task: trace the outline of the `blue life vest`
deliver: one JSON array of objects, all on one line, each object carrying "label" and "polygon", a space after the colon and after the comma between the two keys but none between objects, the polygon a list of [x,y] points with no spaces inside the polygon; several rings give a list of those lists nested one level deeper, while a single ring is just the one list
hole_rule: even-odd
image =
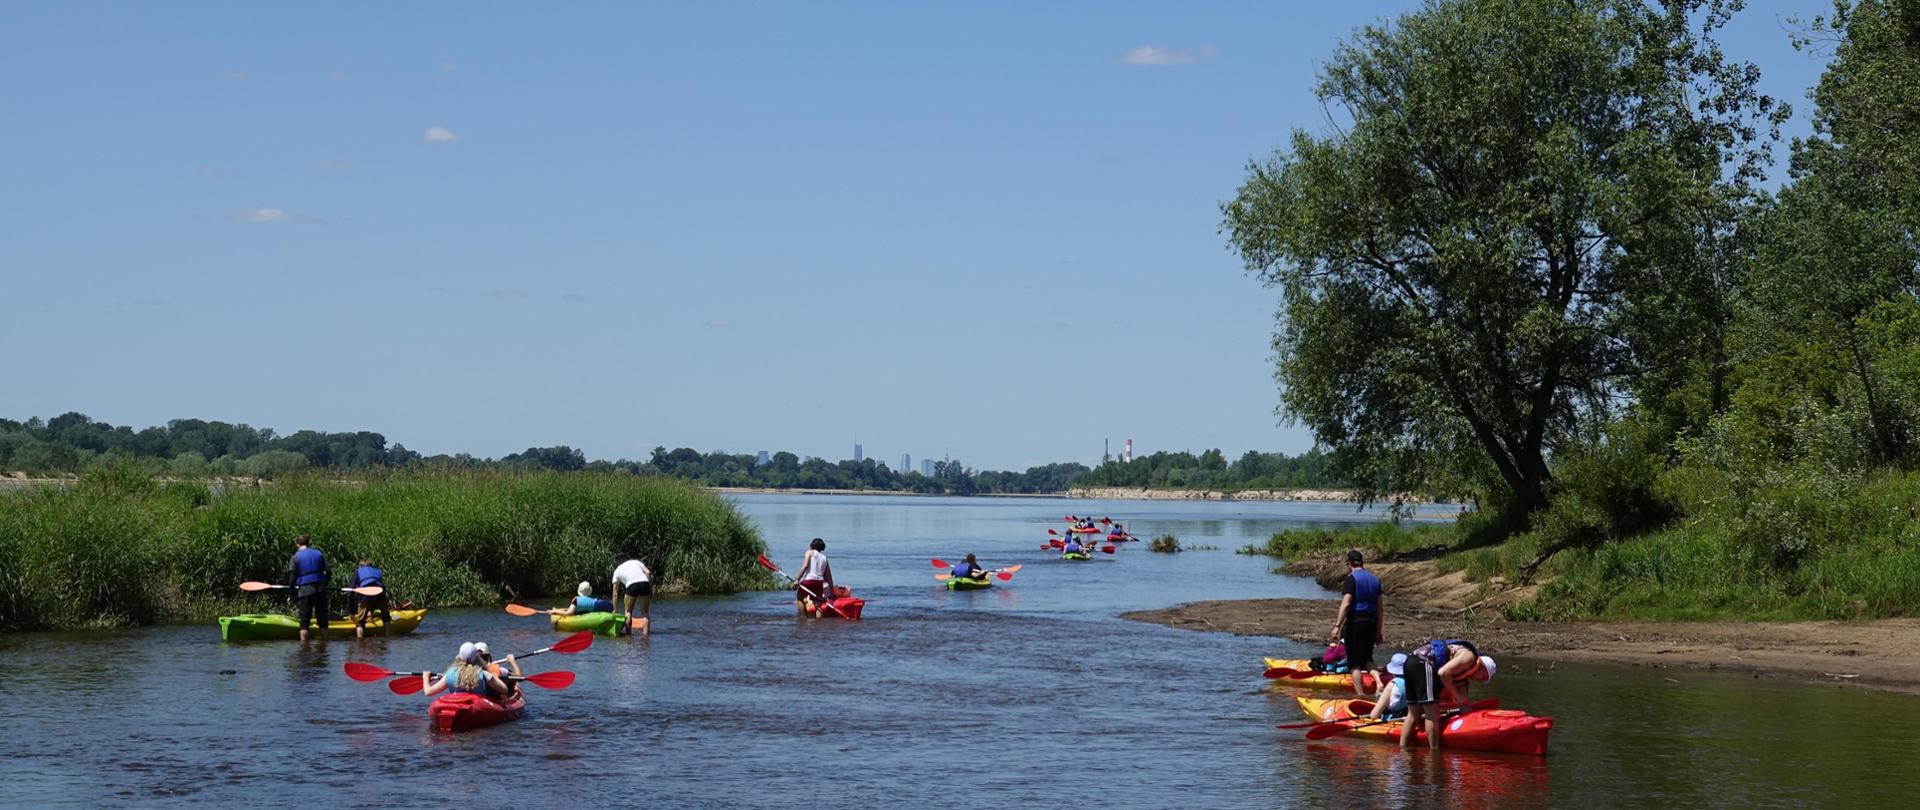
[{"label": "blue life vest", "polygon": [[355,587],[364,587],[374,585],[384,586],[383,573],[379,568],[370,566],[357,567],[355,574]]},{"label": "blue life vest", "polygon": [[1394,690],[1394,696],[1382,712],[1387,715],[1397,715],[1406,713],[1406,679],[1402,676],[1393,678]]},{"label": "blue life vest", "polygon": [[1444,666],[1450,658],[1446,647],[1453,646],[1462,646],[1469,650],[1476,659],[1474,668],[1454,678],[1456,682],[1466,681],[1467,677],[1479,668],[1478,658],[1479,654],[1476,647],[1466,640],[1456,639],[1441,640],[1437,639],[1431,641],[1424,651],[1427,657],[1433,664],[1436,674],[1439,667]]},{"label": "blue life vest", "polygon": [[1082,546],[1076,541],[1068,541],[1064,547],[1064,552],[1071,553],[1080,552],[1084,550]]},{"label": "blue life vest", "polygon": [[458,682],[458,673],[461,665],[456,664],[448,669],[443,676],[448,684],[448,691],[459,693],[475,694],[485,696],[489,696],[488,677],[484,665],[481,669],[481,676],[477,679],[474,688],[462,688]]},{"label": "blue life vest", "polygon": [[970,578],[978,578],[976,566],[963,562],[953,566],[952,570],[955,577]]},{"label": "blue life vest", "polygon": [[613,605],[610,600],[584,596],[579,596],[574,599],[573,605],[576,613],[609,612],[613,611]]},{"label": "blue life vest", "polygon": [[299,586],[325,583],[326,577],[326,566],[323,553],[311,547],[305,547],[296,551],[293,557],[293,564],[297,574],[294,585]]},{"label": "blue life vest", "polygon": [[1352,614],[1376,615],[1378,601],[1381,591],[1381,584],[1376,576],[1363,568],[1355,568],[1349,575],[1353,578],[1355,587],[1351,609]]}]

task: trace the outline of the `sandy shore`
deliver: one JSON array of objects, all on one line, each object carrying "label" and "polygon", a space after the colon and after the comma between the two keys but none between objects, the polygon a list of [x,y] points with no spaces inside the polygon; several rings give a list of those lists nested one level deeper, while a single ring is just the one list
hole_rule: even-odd
[{"label": "sandy shore", "polygon": [[[1559,660],[1722,671],[1920,694],[1920,619],[1893,619],[1851,622],[1509,622],[1483,611],[1468,613],[1395,603],[1389,596],[1384,650],[1404,650],[1435,637],[1471,638],[1485,652],[1548,661]],[[1124,618],[1186,629],[1280,637],[1308,643],[1325,643],[1337,604],[1333,600],[1273,599],[1193,602],[1171,608],[1122,614]]]}]

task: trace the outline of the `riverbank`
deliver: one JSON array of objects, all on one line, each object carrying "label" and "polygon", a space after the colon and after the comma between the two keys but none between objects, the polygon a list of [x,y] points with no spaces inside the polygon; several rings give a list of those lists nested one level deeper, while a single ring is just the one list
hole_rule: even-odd
[{"label": "riverbank", "polygon": [[[1479,611],[1442,610],[1388,597],[1384,650],[1405,650],[1432,638],[1466,637],[1494,656],[1520,656],[1536,669],[1549,670],[1559,661],[1715,671],[1832,684],[1920,695],[1920,627],[1919,619],[1785,622],[1514,622]],[[1337,603],[1330,599],[1264,599],[1193,602],[1163,609],[1123,613],[1122,618],[1184,629],[1285,638],[1304,643],[1325,643]]]},{"label": "riverbank", "polygon": [[[1070,498],[1108,500],[1168,500],[1340,502],[1357,503],[1357,496],[1353,491],[1332,489],[1254,490],[1227,491],[1215,490],[1157,489],[1129,487],[1087,487],[1075,486],[1068,489],[1065,496]],[[1404,497],[1406,503],[1424,503],[1420,498]]]}]

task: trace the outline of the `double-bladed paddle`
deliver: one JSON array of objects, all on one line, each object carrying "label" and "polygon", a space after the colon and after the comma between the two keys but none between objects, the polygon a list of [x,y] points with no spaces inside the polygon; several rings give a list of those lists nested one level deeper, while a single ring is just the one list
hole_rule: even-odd
[{"label": "double-bladed paddle", "polygon": [[[783,571],[762,553],[757,556],[757,563],[764,568],[785,578],[791,583],[798,584],[794,578]],[[816,603],[833,611],[842,618],[852,619],[834,604],[829,593],[826,598],[816,601]]]},{"label": "double-bladed paddle", "polygon": [[[239,588],[244,591],[251,592],[257,592],[272,589],[288,589],[294,586],[279,584],[273,584],[257,581],[248,581],[240,584]],[[364,587],[340,588],[339,590],[369,597],[378,596],[384,593],[384,588],[380,586],[362,586]]]},{"label": "double-bladed paddle", "polygon": [[[527,617],[547,614],[547,611],[515,603],[507,603],[504,611],[514,616]],[[637,629],[646,626],[648,619],[643,617],[629,619],[629,627]]]}]

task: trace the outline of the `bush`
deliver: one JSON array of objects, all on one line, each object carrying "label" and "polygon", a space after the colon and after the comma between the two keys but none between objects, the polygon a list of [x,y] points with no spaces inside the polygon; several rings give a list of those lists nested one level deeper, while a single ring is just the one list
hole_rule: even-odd
[{"label": "bush", "polygon": [[1178,553],[1182,551],[1180,544],[1176,537],[1171,534],[1164,534],[1149,541],[1147,548],[1149,552],[1164,553]]}]

